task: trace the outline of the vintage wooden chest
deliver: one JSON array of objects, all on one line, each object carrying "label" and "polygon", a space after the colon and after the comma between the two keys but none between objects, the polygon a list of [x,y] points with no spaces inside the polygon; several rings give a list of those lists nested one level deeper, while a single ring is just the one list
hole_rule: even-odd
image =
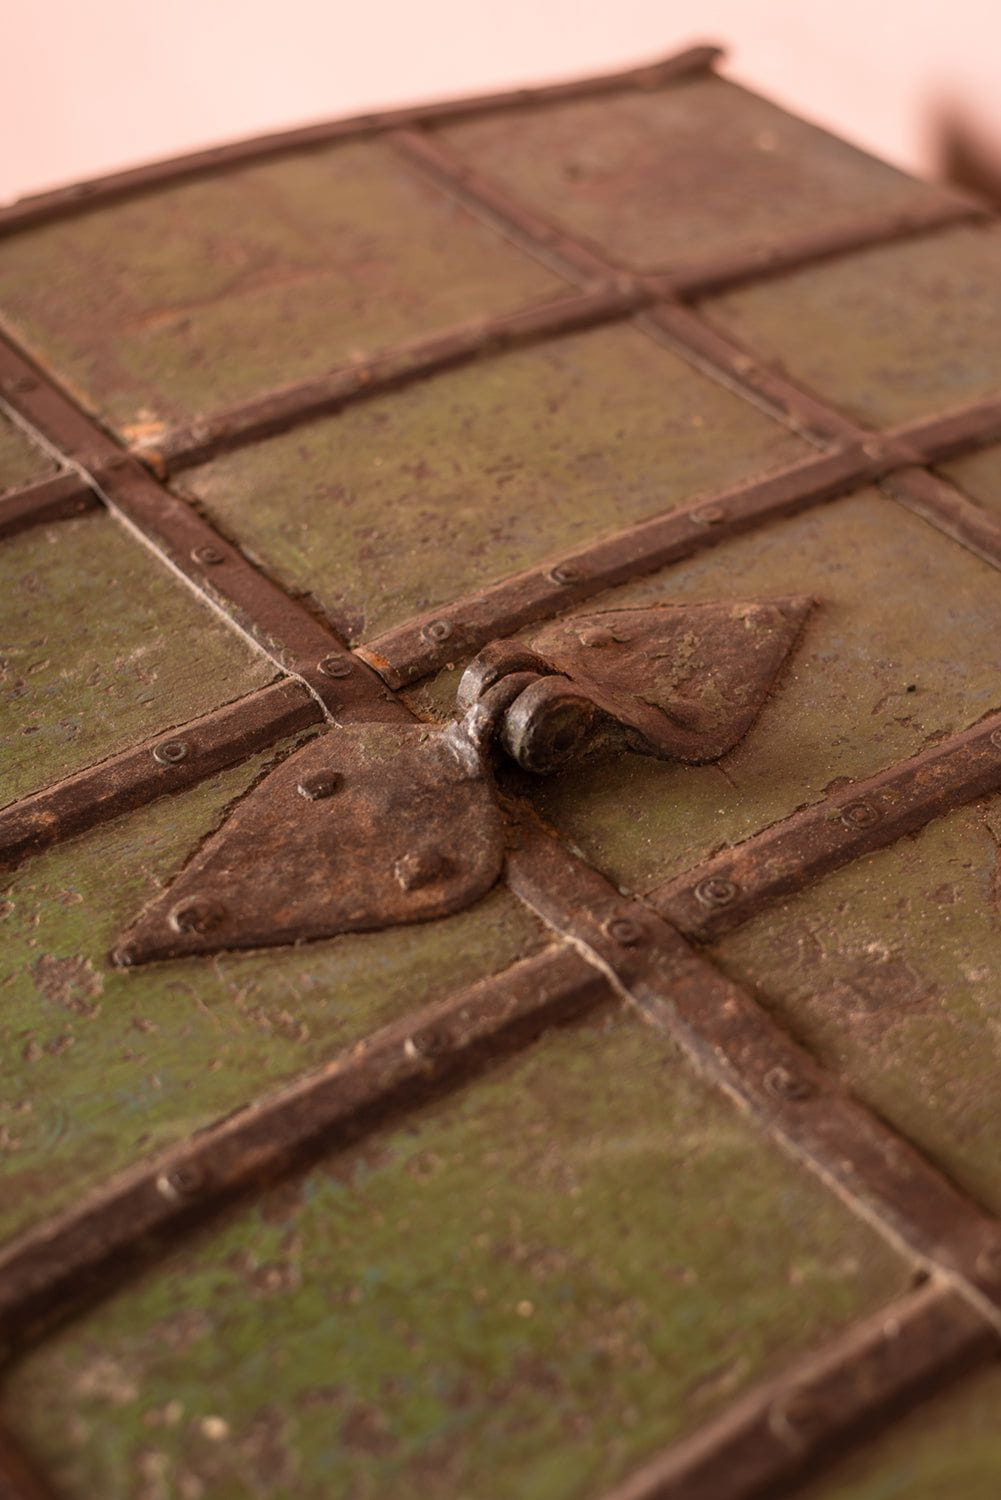
[{"label": "vintage wooden chest", "polygon": [[995,1500],[1001,1486],[1001,1108],[1001,228],[980,205],[902,175],[722,79],[708,47],[620,77],[317,127],[42,196],[0,214],[0,589],[3,653],[0,1164],[0,1494],[20,1500],[746,1500],[796,1491],[817,1500]]}]

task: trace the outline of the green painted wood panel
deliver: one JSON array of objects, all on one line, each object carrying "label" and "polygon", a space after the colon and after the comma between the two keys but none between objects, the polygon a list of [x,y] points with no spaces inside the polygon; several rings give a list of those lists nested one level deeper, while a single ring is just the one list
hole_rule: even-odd
[{"label": "green painted wood panel", "polygon": [[383,144],[351,143],[162,189],[14,237],[0,246],[0,307],[14,332],[127,437],[154,438],[161,424],[184,419],[323,372],[363,352],[475,317],[507,311],[566,289],[565,284],[431,186]]},{"label": "green painted wood panel", "polygon": [[126,923],[175,872],[276,753],[272,750],[181,795],[167,798],[36,858],[5,881],[0,912],[0,1161],[0,1234],[4,1237],[77,1199],[90,1186],[326,1059],[378,1026],[493,972],[544,944],[544,929],[505,890],[496,891],[465,913],[442,921],[380,933],[350,935],[296,949],[283,948],[173,961],[129,971],[112,968],[107,956]]},{"label": "green painted wood panel", "polygon": [[[700,767],[673,764],[638,755],[608,753],[551,777],[526,779],[524,784],[544,814],[592,860],[629,890],[646,890],[728,844],[736,843],[800,805],[817,800],[842,778],[865,776],[918,751],[938,734],[964,728],[991,708],[1001,707],[1001,582],[996,571],[878,494],[866,491],[719,545],[705,554],[587,602],[582,612],[647,604],[811,594],[819,601],[767,704],[743,741],[720,762]],[[448,712],[458,670],[408,694],[412,706],[429,717]]]},{"label": "green painted wood panel", "polygon": [[176,480],[289,587],[307,591],[354,640],[372,636],[429,606],[443,602],[707,490],[721,488],[804,457],[806,445],[629,325],[596,329],[490,359],[346,409],[340,415],[218,459]]},{"label": "green painted wood panel", "polygon": [[785,1022],[883,1116],[919,1145],[976,1198],[1001,1213],[1001,1161],[998,1150],[1001,1013],[997,977],[1001,967],[1001,800],[961,810],[933,823],[917,835],[835,873],[810,890],[771,909],[718,944],[718,953],[726,969],[754,985]]},{"label": "green painted wood panel", "polygon": [[1001,512],[1001,445],[994,445],[965,455],[948,463],[937,466],[938,471],[953,482],[966,494],[989,510],[996,513]]},{"label": "green painted wood panel", "polygon": [[36,445],[10,421],[0,415],[0,495],[45,478],[56,470],[56,465],[48,455]]},{"label": "green painted wood panel", "polygon": [[886,1434],[837,1466],[829,1476],[801,1492],[799,1500],[997,1500],[1001,1470],[1001,1429],[998,1418],[1001,1410],[1001,1370],[994,1369],[966,1380],[958,1390],[923,1404]]},{"label": "green painted wood panel", "polygon": [[1001,342],[996,335],[1001,316],[1001,227],[959,227],[915,240],[858,253],[716,298],[702,306],[708,316],[755,350],[863,422],[875,426],[893,425],[995,395],[1001,385]]},{"label": "green painted wood panel", "polygon": [[488,116],[444,127],[440,133],[474,165],[532,207],[606,250],[618,262],[644,269],[664,269],[732,254],[754,256],[802,235],[839,227],[860,215],[915,210],[941,196],[934,190],[729,82],[712,75],[673,82],[663,89],[539,106],[512,114]]},{"label": "green painted wood panel", "polygon": [[692,1075],[667,1040],[618,1011],[596,1022],[561,1028],[483,1077],[241,1210],[31,1356],[11,1375],[3,1411],[50,1468],[61,1497],[142,1496],[154,1475],[162,1494],[229,1500],[296,1495],[301,1500],[411,1500],[577,1500],[596,1493],[660,1445],[705,1420],[748,1385],[903,1289],[907,1268],[818,1183],[769,1146],[727,1102]]},{"label": "green painted wood panel", "polygon": [[0,626],[3,663],[0,672],[0,803],[11,801],[266,684],[277,675],[273,664],[249,646],[108,515],[91,515],[28,531],[5,541],[0,551]]}]

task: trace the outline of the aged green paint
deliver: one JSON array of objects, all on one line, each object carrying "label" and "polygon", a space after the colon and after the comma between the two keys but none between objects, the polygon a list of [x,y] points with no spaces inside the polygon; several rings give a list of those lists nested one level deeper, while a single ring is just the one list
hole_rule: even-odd
[{"label": "aged green paint", "polygon": [[129,972],[113,968],[106,957],[125,926],[221,820],[226,807],[274,757],[274,750],[183,795],[167,798],[33,860],[6,881],[0,911],[0,1102],[0,1233],[4,1236],[76,1200],[88,1186],[324,1060],[379,1025],[491,973],[542,945],[543,929],[507,892],[495,891],[473,909],[445,921],[303,946],[168,962]]},{"label": "aged green paint", "polygon": [[0,597],[3,601],[0,676],[0,804],[30,793],[173,725],[180,724],[267,683],[276,675],[274,665],[246,644],[109,516],[93,515],[31,530],[6,541],[0,549]]},{"label": "aged green paint", "polygon": [[996,335],[1001,318],[1001,227],[960,227],[910,241],[858,253],[711,300],[703,311],[766,359],[783,365],[789,373],[863,422],[875,426],[896,424],[995,395],[1001,385],[1001,342]]},{"label": "aged green paint", "polygon": [[[582,612],[652,603],[809,594],[818,602],[767,704],[743,741],[719,763],[701,767],[677,765],[631,754],[608,754],[552,777],[524,781],[540,809],[595,862],[630,889],[645,889],[823,795],[839,778],[865,776],[918,751],[938,734],[964,728],[987,710],[1001,706],[1001,583],[996,572],[881,496],[864,492],[732,541],[647,579],[589,600]],[[415,708],[433,718],[454,691],[455,675],[408,695]]]},{"label": "aged green paint", "polygon": [[444,137],[470,161],[520,199],[600,246],[618,261],[642,268],[668,268],[732,254],[751,256],[866,214],[914,210],[939,198],[938,192],[722,79],[710,76],[673,83],[659,92],[635,92],[527,109],[515,115],[490,115],[443,129]]},{"label": "aged green paint", "polygon": [[967,1379],[959,1388],[932,1401],[926,1401],[884,1435],[838,1465],[829,1476],[799,1493],[799,1500],[997,1500],[1001,1470],[1001,1370],[994,1369]]},{"label": "aged green paint", "polygon": [[768,911],[718,945],[726,969],[757,986],[766,1003],[887,1120],[922,1147],[973,1195],[1001,1213],[1001,1161],[998,1150],[1001,1007],[997,983],[1001,965],[1001,801],[961,810],[928,826],[922,833],[847,867],[796,898]]},{"label": "aged green paint", "polygon": [[1001,512],[1001,446],[991,446],[968,454],[949,463],[938,466],[939,472],[952,481],[970,497],[995,514]]},{"label": "aged green paint", "polygon": [[370,637],[427,607],[443,602],[689,498],[797,460],[805,445],[629,326],[592,330],[491,359],[346,409],[341,415],[219,459],[177,481],[264,560],[286,585],[308,591],[355,639]]},{"label": "aged green paint", "polygon": [[0,307],[14,331],[78,390],[87,402],[129,435],[154,438],[159,427],[322,372],[363,352],[473,317],[504,312],[566,289],[563,282],[502,239],[404,165],[387,145],[354,143],[182,184],[13,237],[0,248]]},{"label": "aged green paint", "polygon": [[665,1040],[621,1012],[596,1023],[561,1029],[466,1087],[240,1212],[32,1356],[12,1376],[4,1413],[50,1467],[61,1496],[139,1495],[155,1473],[163,1495],[318,1499],[573,1500],[597,1492],[663,1443],[705,1420],[744,1388],[902,1289],[907,1270],[822,1187],[762,1140],[730,1105],[695,1078]]},{"label": "aged green paint", "polygon": [[16,489],[43,479],[55,471],[56,465],[44,451],[37,447],[11,422],[0,415],[0,494]]}]

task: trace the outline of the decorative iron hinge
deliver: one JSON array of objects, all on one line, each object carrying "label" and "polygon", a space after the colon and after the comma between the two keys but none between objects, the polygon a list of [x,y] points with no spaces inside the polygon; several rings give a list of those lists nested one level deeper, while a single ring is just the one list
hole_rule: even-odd
[{"label": "decorative iron hinge", "polygon": [[465,908],[488,891],[500,876],[504,855],[503,823],[494,784],[495,762],[504,753],[527,771],[544,775],[613,741],[634,752],[688,763],[712,762],[734,747],[757,717],[814,601],[796,597],[760,602],[665,605],[576,616],[547,626],[526,643],[505,640],[489,645],[467,668],[458,686],[456,718],[448,725],[369,723],[333,728],[288,757],[250,791],[170,885],[135,919],[112,957],[122,965],[230,949],[293,943],[438,918]]}]

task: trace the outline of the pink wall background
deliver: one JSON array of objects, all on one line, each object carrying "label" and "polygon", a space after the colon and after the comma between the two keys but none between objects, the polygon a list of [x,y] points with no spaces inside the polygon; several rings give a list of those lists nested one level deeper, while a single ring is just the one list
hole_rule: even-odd
[{"label": "pink wall background", "polygon": [[727,42],[731,74],[908,168],[933,173],[937,158],[937,121],[945,108],[964,117],[988,140],[1001,140],[997,60],[1001,51],[1000,0],[699,0],[444,0],[171,0],[167,5],[134,0],[8,0],[0,40],[0,201],[103,171],[237,137],[343,113],[632,65],[697,40]]}]

